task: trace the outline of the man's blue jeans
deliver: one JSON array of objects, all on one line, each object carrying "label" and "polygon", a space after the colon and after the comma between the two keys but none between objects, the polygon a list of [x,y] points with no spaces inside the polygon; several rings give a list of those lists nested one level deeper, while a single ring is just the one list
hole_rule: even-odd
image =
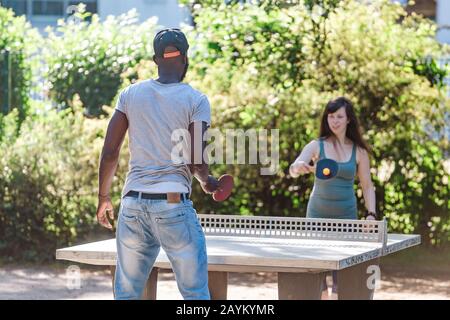
[{"label": "man's blue jeans", "polygon": [[117,249],[117,262],[114,287],[115,299],[140,299],[152,268],[162,246],[168,257],[175,275],[179,290],[184,299],[210,299],[208,284],[207,256],[204,234],[191,200],[187,200],[176,203],[169,203],[165,200],[140,199],[131,197],[124,197],[121,203],[118,220],[116,237]]}]

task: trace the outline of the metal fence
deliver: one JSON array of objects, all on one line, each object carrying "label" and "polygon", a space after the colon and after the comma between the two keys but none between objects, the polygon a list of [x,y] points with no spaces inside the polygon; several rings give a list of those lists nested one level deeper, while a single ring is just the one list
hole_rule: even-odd
[{"label": "metal fence", "polygon": [[12,72],[11,68],[12,62],[10,51],[4,50],[0,52],[0,112],[6,115],[10,111],[12,104]]}]

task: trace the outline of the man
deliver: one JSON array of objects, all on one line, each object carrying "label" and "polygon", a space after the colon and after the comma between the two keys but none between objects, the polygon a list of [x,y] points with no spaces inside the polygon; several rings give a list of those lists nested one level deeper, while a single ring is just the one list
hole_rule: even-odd
[{"label": "man", "polygon": [[[189,45],[185,36],[179,29],[164,29],[157,33],[154,39],[154,60],[158,67],[158,80],[151,79],[134,84],[126,88],[120,93],[115,112],[109,124],[101,157],[99,172],[99,202],[97,210],[97,221],[106,228],[113,228],[107,218],[115,219],[109,193],[118,162],[120,150],[125,134],[128,128],[130,156],[129,169],[123,191],[116,232],[117,254],[117,262],[114,287],[115,299],[140,299],[156,258],[162,245],[173,268],[179,289],[184,299],[209,299],[207,263],[205,238],[189,196],[191,192],[192,175],[198,180],[206,193],[213,193],[218,190],[218,181],[209,174],[208,166],[202,157],[195,163],[199,153],[202,155],[206,144],[203,140],[203,135],[210,123],[210,106],[207,97],[187,84],[182,82],[188,69],[188,60],[187,53]],[[172,161],[175,142],[171,140],[173,133],[180,129],[189,130],[190,136],[191,153],[187,156],[191,163]]]}]

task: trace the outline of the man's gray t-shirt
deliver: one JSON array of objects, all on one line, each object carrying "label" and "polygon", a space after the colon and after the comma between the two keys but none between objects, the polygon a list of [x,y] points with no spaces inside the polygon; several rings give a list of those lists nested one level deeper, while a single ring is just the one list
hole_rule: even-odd
[{"label": "man's gray t-shirt", "polygon": [[155,184],[167,182],[172,183],[180,183],[191,191],[192,176],[187,163],[177,163],[173,161],[171,154],[177,142],[172,140],[172,133],[176,130],[181,129],[188,130],[189,125],[194,122],[205,122],[210,126],[211,115],[209,102],[206,96],[185,83],[178,83],[164,84],[152,79],[131,85],[123,90],[120,94],[117,102],[116,109],[125,114],[129,123],[128,131],[130,156],[129,169],[122,193],[122,197],[131,190],[144,192],[151,189],[153,194]]}]

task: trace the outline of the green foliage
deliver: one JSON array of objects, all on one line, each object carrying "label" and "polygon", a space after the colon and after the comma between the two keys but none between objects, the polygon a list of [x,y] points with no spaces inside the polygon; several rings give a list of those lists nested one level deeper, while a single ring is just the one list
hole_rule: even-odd
[{"label": "green foliage", "polygon": [[[450,241],[450,206],[448,190],[449,167],[445,167],[445,158],[448,154],[448,135],[444,116],[450,112],[450,103],[442,80],[447,71],[438,67],[435,62],[447,50],[434,39],[436,27],[432,22],[416,16],[408,16],[400,5],[382,0],[368,2],[353,1],[323,2],[318,5],[301,2],[289,7],[265,6],[262,0],[259,6],[244,4],[209,6],[202,1],[196,12],[196,30],[189,35],[196,44],[191,64],[190,82],[210,97],[213,110],[213,126],[217,128],[263,128],[280,130],[280,171],[274,176],[260,176],[260,166],[252,165],[213,166],[216,175],[229,172],[236,176],[236,191],[233,197],[224,204],[218,204],[203,196],[197,185],[194,196],[202,212],[303,216],[312,186],[312,176],[293,179],[288,175],[288,167],[307,143],[317,137],[320,115],[327,101],[343,94],[354,102],[367,140],[374,148],[372,163],[378,208],[389,220],[391,232],[421,232],[426,243],[438,244]],[[361,210],[363,206],[362,191],[357,190]]]},{"label": "green foliage", "polygon": [[412,70],[413,69],[414,73],[427,78],[432,85],[436,85],[440,87],[445,87],[445,78],[447,75],[447,71],[439,67],[437,63],[434,59],[428,57],[422,60],[414,59],[410,59],[411,65]]},{"label": "green foliage", "polygon": [[109,16],[103,23],[97,15],[90,16],[88,12],[84,14],[81,6],[79,11],[74,18],[67,22],[60,20],[56,31],[48,30],[49,35],[44,51],[45,60],[48,66],[47,79],[50,84],[50,97],[63,108],[71,107],[73,96],[77,93],[86,109],[85,113],[93,117],[102,114],[102,105],[110,105],[122,83],[121,74],[129,68],[134,67],[142,58],[150,59],[152,55],[152,42],[155,26],[155,20],[151,19],[141,24],[137,24],[136,12],[131,10],[128,14],[116,17]]},{"label": "green foliage", "polygon": [[[292,179],[288,174],[288,167],[307,143],[317,137],[320,113],[329,99],[344,94],[354,102],[368,141],[373,147],[372,174],[376,187],[378,209],[388,218],[391,232],[421,232],[426,243],[441,244],[450,240],[449,183],[450,166],[447,123],[450,104],[443,81],[447,72],[435,63],[445,50],[434,39],[435,25],[416,16],[408,17],[401,7],[388,1],[319,1],[313,2],[261,1],[256,5],[211,1],[196,1],[195,21],[197,28],[189,34],[192,50],[187,82],[209,95],[213,113],[213,127],[222,129],[280,129],[280,169],[275,176],[261,176],[260,170],[264,165],[211,165],[216,177],[226,172],[234,174],[236,185],[234,195],[224,203],[217,203],[206,197],[195,181],[193,198],[200,212],[235,214],[303,216],[313,183],[311,176]],[[22,115],[19,108],[5,116],[0,125],[0,255],[34,259],[51,259],[57,247],[65,246],[105,231],[95,223],[98,161],[107,125],[108,118],[90,119],[83,115],[111,114],[112,110],[101,105],[113,105],[120,88],[136,80],[155,76],[156,68],[150,58],[154,24],[151,20],[137,26],[132,14],[100,23],[97,16],[92,16],[91,23],[84,22],[89,16],[80,12],[81,21],[61,22],[56,32],[51,31],[43,51],[48,68],[47,75],[51,86],[50,95],[65,111],[58,112],[46,106],[38,106]],[[112,192],[117,210],[127,167],[128,149],[125,142]],[[361,190],[357,189],[361,210],[363,206]],[[22,116],[24,120],[19,132],[17,124]],[[20,27],[8,28],[9,34]]]},{"label": "green foliage", "polygon": [[[74,108],[59,112],[42,106],[35,108],[22,124],[20,135],[15,139],[10,126],[16,122],[18,115],[16,109],[6,116],[7,137],[0,145],[0,255],[5,258],[12,257],[30,260],[53,260],[56,248],[79,242],[95,232],[97,240],[105,231],[96,222],[95,216],[98,186],[98,163],[107,125],[107,119],[91,120],[84,118],[80,103],[75,103]],[[120,161],[118,179],[123,181],[128,159],[124,158]],[[115,183],[112,193],[117,206],[121,187]],[[127,147],[125,144],[125,156]]]},{"label": "green foliage", "polygon": [[29,98],[32,76],[32,61],[31,56],[36,48],[36,44],[39,40],[38,33],[26,22],[25,17],[16,17],[12,10],[6,9],[0,6],[0,141],[2,137],[3,126],[2,121],[3,116],[8,113],[13,109],[18,109],[18,121],[15,128],[18,129],[21,121],[25,118],[29,105]]}]

